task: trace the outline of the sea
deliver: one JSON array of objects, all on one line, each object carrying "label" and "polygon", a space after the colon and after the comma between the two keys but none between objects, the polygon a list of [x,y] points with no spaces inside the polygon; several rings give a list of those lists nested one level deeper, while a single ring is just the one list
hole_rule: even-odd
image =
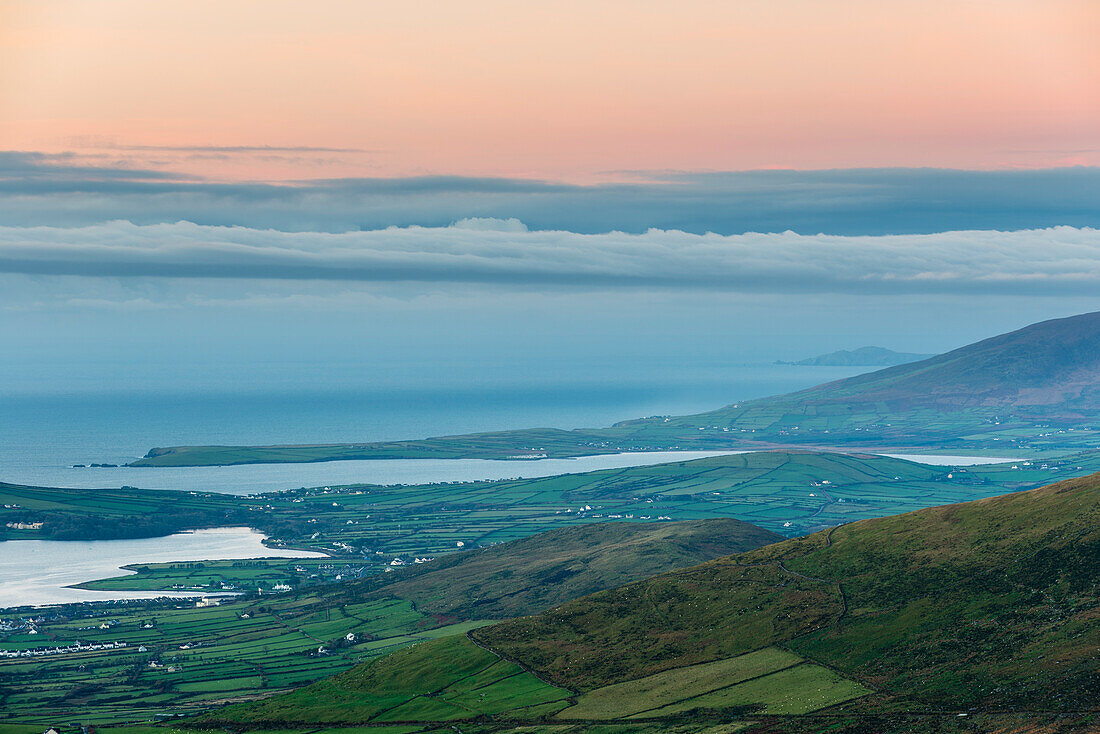
[{"label": "sea", "polygon": [[[856,374],[869,368],[830,368],[759,364],[679,371],[644,379],[619,379],[613,374],[535,383],[475,384],[465,380],[450,384],[373,386],[352,380],[325,387],[263,382],[234,389],[194,382],[170,389],[146,383],[133,385],[95,380],[62,389],[28,379],[6,382],[0,397],[0,482],[50,487],[112,488],[130,486],[153,490],[209,491],[239,494],[350,483],[402,484],[541,476],[676,461],[730,452],[647,452],[560,459],[504,461],[478,460],[388,460],[177,468],[133,468],[124,466],[155,446],[190,444],[243,445],[378,441],[530,427],[599,427],[639,416],[690,414],[749,399],[788,392]],[[0,607],[142,597],[157,593],[84,591],[71,585],[123,573],[120,567],[128,563],[216,558],[250,558],[297,553],[264,548],[261,535],[244,527],[182,533],[165,538],[101,541],[24,541],[0,543]],[[906,457],[934,463],[964,464],[1002,461],[977,457]],[[117,464],[113,467],[75,468],[74,464]]]},{"label": "sea", "polygon": [[[27,485],[96,488],[127,486],[240,494],[357,482],[386,484],[528,477],[661,462],[706,455],[698,452],[673,457],[664,452],[536,461],[438,460],[364,461],[169,469],[124,467],[154,447],[191,444],[246,445],[380,441],[532,427],[600,427],[640,416],[689,414],[753,398],[783,393],[856,374],[869,368],[833,368],[756,364],[675,372],[621,381],[611,374],[535,383],[478,384],[467,381],[432,385],[390,384],[378,387],[357,382],[327,386],[269,383],[229,390],[222,385],[191,384],[175,389],[146,384],[133,387],[117,384],[70,385],[67,389],[52,389],[23,380],[18,388],[0,394],[0,481]],[[116,464],[117,468],[89,468],[93,464]]]}]

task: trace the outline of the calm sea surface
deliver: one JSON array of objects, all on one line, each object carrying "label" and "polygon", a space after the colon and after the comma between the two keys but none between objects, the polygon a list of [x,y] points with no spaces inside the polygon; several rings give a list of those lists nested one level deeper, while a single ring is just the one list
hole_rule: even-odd
[{"label": "calm sea surface", "polygon": [[818,368],[777,365],[736,365],[618,380],[607,374],[603,380],[482,386],[461,382],[451,385],[374,387],[349,381],[349,387],[328,389],[277,383],[227,390],[222,386],[191,385],[174,392],[145,385],[127,389],[99,380],[60,392],[41,388],[28,376],[0,388],[0,481],[48,486],[97,487],[129,486],[242,493],[350,482],[405,483],[535,476],[672,460],[667,454],[545,461],[386,461],[173,469],[73,469],[72,464],[124,464],[142,456],[150,447],[189,444],[265,444],[377,441],[529,427],[597,427],[645,415],[685,414],[711,409],[742,400],[787,392],[858,373],[859,368]]}]

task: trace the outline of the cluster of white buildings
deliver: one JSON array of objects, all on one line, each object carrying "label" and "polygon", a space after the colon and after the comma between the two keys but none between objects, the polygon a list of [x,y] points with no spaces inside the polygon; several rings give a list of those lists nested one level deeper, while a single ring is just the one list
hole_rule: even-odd
[{"label": "cluster of white buildings", "polygon": [[127,643],[120,641],[111,642],[83,644],[77,643],[64,647],[46,648],[39,648],[31,650],[0,650],[0,657],[7,658],[18,658],[35,657],[59,654],[114,649],[127,647]]}]

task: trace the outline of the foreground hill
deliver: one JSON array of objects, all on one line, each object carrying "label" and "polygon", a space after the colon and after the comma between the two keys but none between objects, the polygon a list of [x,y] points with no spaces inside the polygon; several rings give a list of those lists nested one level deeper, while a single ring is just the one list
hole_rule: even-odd
[{"label": "foreground hill", "polygon": [[[955,731],[962,713],[980,730],[1083,731],[1094,729],[1100,714],[1100,474],[1030,491],[855,523],[601,592],[536,615],[478,629],[467,635],[413,648],[290,695],[218,712],[218,721],[272,725],[414,721],[425,731],[436,722],[496,718],[486,732],[523,723],[620,722],[630,731],[664,730],[741,719],[772,731]],[[413,674],[431,664],[431,680]]]},{"label": "foreground hill", "polygon": [[880,705],[966,711],[972,708],[1061,710],[1094,709],[1100,701],[1100,621],[1097,592],[1100,579],[1100,474],[1035,490],[852,524],[599,594],[533,618],[504,623],[477,633],[479,641],[527,663],[547,677],[586,690],[675,667],[741,654],[768,644],[780,644],[877,688]]},{"label": "foreground hill", "polygon": [[185,466],[252,463],[305,462],[350,459],[575,456],[622,451],[792,446],[873,447],[1025,451],[1100,448],[1100,316],[1099,312],[1039,323],[924,360],[896,366],[782,396],[755,400],[692,416],[650,418],[624,422],[609,428],[576,430],[540,429],[463,435],[397,442],[296,446],[183,446],[151,449],[135,466]]}]

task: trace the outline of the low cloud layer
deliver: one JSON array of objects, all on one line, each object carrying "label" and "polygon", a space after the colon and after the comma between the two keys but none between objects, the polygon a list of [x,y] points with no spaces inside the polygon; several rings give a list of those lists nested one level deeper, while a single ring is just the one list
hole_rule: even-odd
[{"label": "low cloud layer", "polygon": [[[794,231],[804,234],[871,235],[982,229],[1015,230],[1057,226],[1100,227],[1100,168],[999,171],[968,171],[933,169],[876,169],[689,173],[670,171],[620,173],[634,182],[581,185],[515,179],[432,176],[405,178],[338,178],[287,183],[219,183],[158,171],[143,171],[106,157],[93,166],[80,156],[0,151],[0,222],[10,225],[81,226],[119,219],[146,225],[184,220],[201,224],[332,232],[402,226],[441,227],[464,217],[518,218],[533,230],[564,230],[590,234],[615,230],[642,233],[652,228],[727,234]],[[215,156],[240,155],[222,150],[192,150],[187,155]],[[252,151],[256,154],[300,155],[317,151]]]},{"label": "low cloud layer", "polygon": [[407,227],[342,233],[296,232],[177,223],[142,226],[120,221],[79,228],[35,227],[0,227],[0,272],[30,275],[307,280],[512,285],[542,287],[708,289],[731,292],[764,293],[918,294],[922,293],[977,294],[1089,295],[1100,293],[1100,230],[1068,227],[1017,231],[967,231],[920,235],[855,236],[781,234],[701,235],[665,230],[630,233],[581,234],[567,231],[527,231],[520,221],[484,219],[464,220],[446,228]]}]

